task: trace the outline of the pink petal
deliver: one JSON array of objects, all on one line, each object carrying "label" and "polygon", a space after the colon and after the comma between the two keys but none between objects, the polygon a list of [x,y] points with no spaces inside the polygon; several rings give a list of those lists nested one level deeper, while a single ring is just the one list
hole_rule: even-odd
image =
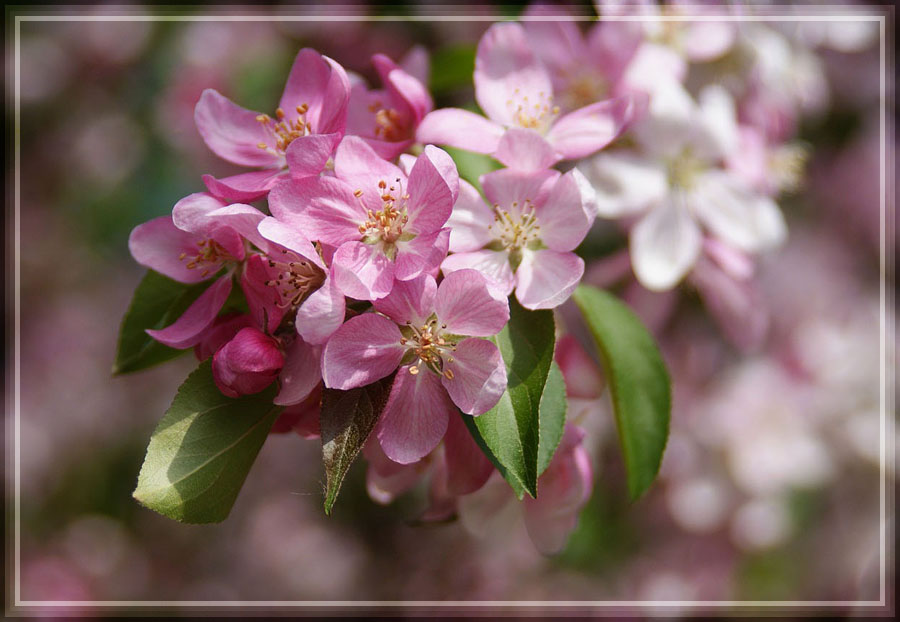
[{"label": "pink petal", "polygon": [[589,49],[589,53],[595,67],[601,68],[610,82],[617,82],[636,53],[643,39],[642,24],[637,22],[604,21],[595,25],[588,34],[587,44]]},{"label": "pink petal", "polygon": [[285,156],[291,176],[297,178],[319,175],[325,168],[328,161],[332,156],[336,147],[342,135],[336,133],[328,134],[313,134],[297,138],[292,141],[285,152]]},{"label": "pink petal", "polygon": [[587,156],[601,149],[618,137],[626,127],[642,113],[646,104],[646,98],[641,95],[625,95],[620,97],[589,105],[563,116],[555,122],[546,137],[563,159],[575,159]]},{"label": "pink petal", "polygon": [[519,171],[511,169],[501,169],[483,175],[481,181],[487,200],[492,204],[498,204],[501,208],[509,210],[514,201],[521,207],[528,200],[534,205],[538,205],[544,202],[548,194],[552,181],[561,174],[556,171],[549,170],[539,171]]},{"label": "pink petal", "polygon": [[481,250],[472,252],[455,253],[447,257],[440,266],[446,276],[461,269],[474,269],[490,280],[492,286],[500,296],[508,296],[515,288],[516,278],[511,267],[508,254],[504,251]]},{"label": "pink petal", "polygon": [[[198,251],[197,243],[203,238],[178,228],[173,224],[171,216],[163,216],[137,226],[132,231],[129,238],[129,250],[136,261],[142,265],[182,283],[195,283],[206,279],[209,275],[204,275],[202,270],[187,268],[188,258],[196,255]],[[186,261],[178,258],[186,253]]]},{"label": "pink petal", "polygon": [[387,376],[397,368],[406,349],[399,343],[402,336],[395,323],[385,317],[372,313],[366,313],[352,318],[343,324],[331,337],[325,346],[322,363],[322,374],[326,387],[344,390],[364,386]]},{"label": "pink petal", "polygon": [[562,372],[566,388],[566,394],[567,398],[588,399],[595,399],[601,397],[604,386],[604,379],[598,365],[587,353],[572,335],[565,335],[557,341],[554,357]]},{"label": "pink petal", "polygon": [[268,150],[259,148],[259,144],[269,144],[273,139],[257,119],[259,113],[241,108],[214,90],[206,89],[195,107],[195,123],[199,132],[210,149],[221,158],[239,165],[271,168],[283,166],[284,160]]},{"label": "pink petal", "polygon": [[[590,58],[582,35],[575,21],[544,21],[527,21],[521,22],[531,46],[551,75],[555,79],[573,66]],[[563,6],[551,6],[531,4],[523,15],[530,16],[570,16],[571,12]]]},{"label": "pink petal", "polygon": [[393,142],[381,140],[369,137],[363,137],[363,139],[372,149],[378,156],[386,160],[393,160],[404,153],[415,141],[412,139],[408,139],[397,142]]},{"label": "pink petal", "polygon": [[297,55],[288,78],[279,106],[289,118],[296,116],[296,108],[305,104],[309,107],[306,117],[315,133],[324,133],[343,132],[346,119],[346,108],[350,90],[350,85],[345,72],[337,63],[309,48],[304,48]]},{"label": "pink petal", "polygon": [[399,64],[402,69],[422,83],[427,85],[429,81],[430,67],[430,63],[429,54],[426,48],[420,45],[414,45],[400,60]]},{"label": "pink petal", "polygon": [[286,433],[292,430],[304,439],[316,439],[320,437],[320,423],[322,388],[321,382],[314,389],[306,399],[297,404],[286,407],[273,426],[271,433]]},{"label": "pink petal", "polygon": [[172,212],[172,222],[180,229],[208,237],[216,226],[215,222],[210,218],[209,214],[214,211],[228,204],[207,193],[193,193],[179,200],[174,206]]},{"label": "pink petal", "polygon": [[[324,263],[313,245],[297,228],[291,227],[272,217],[265,217],[259,223],[257,228],[263,238],[299,255],[321,269],[325,269]],[[272,249],[270,254],[279,254],[278,249]]]},{"label": "pink petal", "polygon": [[429,93],[420,81],[395,64],[390,58],[382,54],[373,55],[372,61],[391,99],[402,106],[412,117],[410,120],[414,126],[429,112],[433,109],[433,102]]},{"label": "pink petal", "polygon": [[435,279],[430,276],[424,275],[407,281],[397,281],[394,285],[392,291],[385,297],[375,302],[374,306],[377,311],[387,316],[399,325],[404,325],[410,322],[417,326],[423,324],[434,310],[437,287]]},{"label": "pink petal", "polygon": [[345,70],[335,61],[328,57],[323,57],[331,67],[331,73],[323,96],[324,104],[317,121],[314,125],[316,131],[323,134],[336,133],[343,135],[345,131],[347,110],[351,85]]},{"label": "pink petal", "polygon": [[550,78],[535,56],[524,31],[520,24],[507,22],[492,25],[479,41],[476,58],[474,77],[476,100],[491,120],[507,126],[518,125],[515,117],[516,105],[524,105],[526,97],[528,104],[537,104],[553,94]]},{"label": "pink petal", "polygon": [[450,495],[458,496],[472,493],[481,488],[487,481],[494,469],[492,464],[479,447],[459,415],[455,414],[450,414],[447,431],[444,437],[445,457],[447,469],[447,488]]},{"label": "pink petal", "polygon": [[449,229],[442,229],[432,233],[420,235],[408,241],[400,241],[396,242],[397,254],[395,261],[395,279],[400,280],[408,280],[439,266],[441,261],[446,257],[449,243]]},{"label": "pink petal", "polygon": [[208,174],[202,176],[204,183],[211,194],[225,202],[250,202],[266,196],[271,189],[286,173],[283,169],[268,169],[235,175],[218,179]]},{"label": "pink petal", "polygon": [[284,366],[279,376],[281,388],[274,400],[275,404],[287,406],[297,404],[305,400],[319,384],[322,379],[322,375],[320,363],[321,357],[321,349],[306,343],[301,338],[297,338],[286,348]]},{"label": "pink petal", "polygon": [[274,382],[284,364],[284,358],[276,341],[253,326],[241,330],[214,354],[212,364],[212,371],[215,384],[226,396],[234,398],[244,395],[259,393]]},{"label": "pink petal", "polygon": [[486,278],[478,270],[462,269],[447,274],[437,290],[435,301],[435,310],[438,318],[446,327],[447,331],[454,334],[485,337],[497,334],[509,320],[509,309],[507,299],[491,288]]},{"label": "pink petal", "polygon": [[545,203],[535,209],[540,229],[540,240],[551,249],[558,251],[572,251],[580,244],[587,234],[593,222],[593,213],[588,211],[577,177],[582,175],[576,168],[558,178]]},{"label": "pink petal", "polygon": [[243,328],[255,326],[253,319],[248,314],[234,313],[217,316],[212,326],[203,333],[202,338],[194,347],[195,355],[199,361],[203,361],[212,356],[217,350],[228,342]]},{"label": "pink petal", "polygon": [[387,504],[414,486],[423,476],[423,465],[417,462],[406,465],[395,462],[389,459],[381,448],[377,438],[371,436],[363,450],[363,454],[369,462],[366,474],[366,485],[368,494],[376,503]]},{"label": "pink petal", "polygon": [[272,333],[279,327],[286,310],[280,306],[281,301],[280,296],[275,288],[265,284],[274,277],[274,270],[270,270],[262,256],[253,253],[247,261],[241,279],[241,284],[250,312],[257,326],[264,327],[267,332]]},{"label": "pink petal", "polygon": [[407,464],[417,461],[432,451],[439,443],[447,428],[449,415],[454,414],[454,407],[435,374],[423,366],[417,374],[410,374],[410,366],[403,366],[397,372],[387,404],[377,425],[376,434],[384,453],[392,460],[401,464]]},{"label": "pink petal", "polygon": [[346,311],[344,294],[337,288],[333,278],[328,277],[319,289],[308,296],[297,311],[295,319],[295,326],[299,335],[310,344],[323,344],[343,323]]},{"label": "pink petal", "polygon": [[729,22],[721,22],[704,21],[686,24],[686,30],[684,40],[684,52],[691,61],[702,62],[713,60],[725,54],[733,45],[736,37],[736,29],[734,24]]},{"label": "pink petal", "polygon": [[361,236],[358,228],[366,219],[365,211],[350,186],[336,178],[323,176],[284,180],[275,186],[269,194],[269,208],[275,218],[303,232],[310,239],[337,246],[349,240],[358,240]]},{"label": "pink petal", "polygon": [[[381,197],[383,191],[378,188],[379,182],[384,181],[388,186],[395,185],[396,178],[405,181],[405,175],[394,165],[378,156],[362,138],[355,136],[348,136],[343,139],[338,147],[335,159],[335,175],[341,180],[346,183],[352,193],[358,190],[362,191],[362,199],[366,206],[374,211],[382,210],[383,204]],[[354,198],[354,203],[359,204],[358,200]]]},{"label": "pink petal", "polygon": [[555,308],[567,300],[578,284],[584,271],[584,261],[573,253],[544,249],[537,251],[525,251],[520,265],[516,274],[517,278],[516,297],[525,308],[533,310]]},{"label": "pink petal", "polygon": [[461,179],[459,195],[449,218],[446,223],[450,230],[449,249],[454,252],[471,251],[481,249],[494,238],[488,227],[493,222],[494,212],[486,203],[477,190],[469,183]]},{"label": "pink petal", "polygon": [[249,205],[237,203],[222,207],[213,211],[208,214],[211,223],[218,225],[218,229],[213,234],[217,241],[225,246],[221,239],[223,234],[228,235],[229,230],[242,238],[237,241],[237,247],[232,251],[232,255],[238,259],[243,258],[245,251],[243,239],[250,241],[258,248],[264,251],[268,250],[268,243],[261,235],[258,230],[258,226],[266,216],[257,209]]},{"label": "pink petal", "polygon": [[[497,403],[507,387],[507,375],[505,366],[497,346],[488,340],[476,338],[467,338],[458,343],[452,355],[452,360],[445,358],[444,373],[441,377],[441,381],[454,403],[466,414],[479,415],[489,410]],[[452,374],[452,378],[448,378],[448,372]]]},{"label": "pink petal", "polygon": [[446,152],[429,144],[417,159],[410,173],[407,191],[409,195],[408,204],[409,222],[407,226],[413,231],[421,233],[428,233],[439,230],[443,226],[450,214],[459,192],[459,179],[455,163]]},{"label": "pink petal", "polygon": [[377,245],[370,245],[359,242],[347,242],[339,247],[333,258],[333,277],[338,288],[347,296],[360,300],[376,300],[385,296],[390,292],[394,281],[394,263],[389,260]]},{"label": "pink petal", "polygon": [[416,139],[418,143],[429,144],[446,145],[480,153],[489,154],[495,152],[503,133],[503,127],[475,113],[457,108],[445,108],[431,112],[422,119],[416,131]]},{"label": "pink petal", "polygon": [[508,167],[524,171],[533,171],[546,169],[555,164],[560,159],[553,147],[541,134],[534,130],[514,127],[507,130],[499,142],[496,152],[493,154],[495,158]]},{"label": "pink petal", "polygon": [[199,342],[204,332],[213,322],[230,294],[232,286],[232,278],[231,274],[226,274],[211,285],[172,325],[160,330],[146,329],[147,333],[156,340],[172,348],[183,349],[191,347]]}]

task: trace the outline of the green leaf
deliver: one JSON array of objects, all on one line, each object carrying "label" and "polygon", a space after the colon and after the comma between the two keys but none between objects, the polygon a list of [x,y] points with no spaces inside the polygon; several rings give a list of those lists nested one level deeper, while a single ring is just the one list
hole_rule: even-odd
[{"label": "green leaf", "polygon": [[149,270],[138,286],[120,327],[116,358],[111,372],[115,375],[136,372],[172,359],[186,352],[171,348],[156,341],[145,332],[146,329],[161,329],[173,323],[211,284],[212,280],[190,285],[177,282],[154,271]]},{"label": "green leaf", "polygon": [[484,174],[502,168],[501,164],[489,156],[482,154],[467,151],[447,146],[441,147],[450,155],[456,164],[459,176],[470,183],[478,189],[480,189],[479,177]]},{"label": "green leaf", "polygon": [[545,471],[561,441],[564,431],[567,406],[565,385],[561,370],[555,361],[551,365],[541,398],[540,409],[540,423],[537,473],[538,477]]},{"label": "green leaf", "polygon": [[133,496],[146,507],[173,519],[189,523],[206,523],[222,521],[227,517],[254,461],[281,409],[272,403],[277,389],[274,384],[262,393],[235,399],[224,396],[214,384],[210,361],[206,360],[181,385],[171,406],[152,435]]},{"label": "green leaf", "polygon": [[346,391],[325,389],[323,393],[320,420],[323,460],[326,476],[326,486],[324,506],[326,514],[330,514],[345,476],[358,455],[376,424],[386,404],[393,382],[395,373],[388,377],[366,386]]},{"label": "green leaf", "polygon": [[652,483],[659,469],[668,435],[671,404],[670,380],[663,360],[653,338],[634,313],[622,302],[610,293],[582,284],[575,290],[574,299],[581,310],[601,353],[612,397],[619,437],[627,472],[629,493],[633,500],[639,497]]},{"label": "green leaf", "polygon": [[437,50],[432,56],[429,86],[433,95],[438,96],[457,90],[471,87],[473,78],[476,52],[474,45],[458,45]]},{"label": "green leaf", "polygon": [[488,449],[486,453],[520,497],[523,490],[533,497],[537,496],[537,478],[559,441],[558,437],[565,418],[564,387],[560,398],[558,378],[553,380],[550,387],[554,394],[542,399],[552,363],[555,343],[555,326],[552,310],[528,311],[510,298],[510,321],[495,338],[507,368],[508,386],[497,405],[489,411],[466,422],[477,442]]}]

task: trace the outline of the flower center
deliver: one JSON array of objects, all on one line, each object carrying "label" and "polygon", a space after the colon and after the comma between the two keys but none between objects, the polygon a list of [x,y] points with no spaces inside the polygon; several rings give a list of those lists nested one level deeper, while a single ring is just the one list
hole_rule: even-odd
[{"label": "flower center", "polygon": [[450,379],[454,378],[453,372],[449,369],[443,369],[444,363],[444,356],[447,356],[447,362],[452,363],[454,358],[449,354],[456,350],[456,342],[447,339],[440,333],[447,328],[445,324],[438,325],[437,319],[433,316],[419,328],[408,321],[406,335],[399,342],[417,357],[416,363],[410,367],[410,374],[415,375],[419,373],[421,364]]},{"label": "flower center", "polygon": [[539,240],[540,230],[534,207],[529,199],[525,199],[524,204],[520,206],[519,202],[513,202],[508,210],[502,209],[497,203],[493,207],[495,215],[494,221],[488,228],[500,245],[502,249],[510,251],[518,251],[525,247],[531,242]]},{"label": "flower center", "polygon": [[[380,241],[392,246],[403,234],[403,227],[408,223],[407,202],[409,195],[404,193],[401,178],[395,178],[395,185],[388,186],[385,181],[379,181],[378,187],[383,204],[382,209],[376,212],[370,209],[366,209],[367,220],[358,226],[358,230],[363,236],[363,242],[373,244]],[[363,195],[362,190],[356,190],[354,194],[358,199]]]},{"label": "flower center", "polygon": [[694,155],[687,148],[681,155],[674,158],[667,163],[667,175],[670,186],[684,190],[688,190],[692,189],[699,174],[703,172],[707,167],[705,163]]},{"label": "flower center", "polygon": [[608,83],[596,72],[580,68],[576,68],[571,75],[566,75],[566,86],[560,95],[560,102],[567,111],[575,110],[603,99],[608,93]]},{"label": "flower center", "polygon": [[528,95],[521,95],[518,88],[514,90],[513,97],[506,102],[507,109],[511,112],[514,123],[521,127],[545,132],[559,114],[560,110],[558,106],[553,105],[553,95],[546,95],[543,91],[539,93],[537,101],[529,101]]},{"label": "flower center", "polygon": [[809,155],[809,151],[804,145],[797,143],[782,145],[769,155],[768,162],[778,189],[785,192],[796,192],[802,187],[805,169]]},{"label": "flower center", "polygon": [[296,309],[307,296],[319,288],[326,278],[322,270],[305,259],[283,248],[281,260],[275,260],[271,255],[268,259],[268,266],[279,271],[276,278],[266,281],[266,285],[275,288],[278,295],[275,305],[281,308],[287,308]]},{"label": "flower center", "polygon": [[261,124],[270,135],[275,147],[266,142],[257,143],[258,148],[268,151],[276,155],[283,155],[286,150],[293,140],[310,134],[310,127],[305,118],[309,106],[305,103],[296,107],[297,118],[287,119],[284,111],[281,107],[276,110],[276,119],[272,119],[268,114],[260,114],[255,118]]},{"label": "flower center", "polygon": [[411,130],[407,123],[404,123],[404,118],[398,110],[391,108],[384,108],[379,100],[367,108],[375,115],[375,125],[374,134],[376,138],[391,142],[395,142],[410,138]]},{"label": "flower center", "polygon": [[189,269],[201,269],[203,278],[219,268],[225,261],[234,260],[228,251],[217,242],[210,238],[201,241],[197,243],[198,251],[197,255],[191,255],[186,252],[181,253],[178,260],[187,261],[186,266]]}]

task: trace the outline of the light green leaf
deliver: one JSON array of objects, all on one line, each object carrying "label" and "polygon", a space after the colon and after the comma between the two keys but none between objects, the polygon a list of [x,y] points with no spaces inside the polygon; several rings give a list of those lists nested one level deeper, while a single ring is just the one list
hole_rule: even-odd
[{"label": "light green leaf", "polygon": [[183,284],[150,270],[138,286],[120,327],[116,358],[112,371],[114,375],[139,371],[172,359],[186,352],[171,348],[156,341],[145,332],[146,329],[161,329],[173,323],[211,284],[213,280],[206,281],[195,284]]},{"label": "light green leaf", "polygon": [[632,499],[636,499],[650,486],[659,470],[668,435],[671,404],[671,393],[669,376],[654,339],[634,313],[622,302],[610,293],[582,284],[575,290],[574,299],[581,310],[601,353],[611,393],[619,437],[626,466],[629,492]]},{"label": "light green leaf", "polygon": [[321,409],[320,424],[324,466],[326,474],[325,512],[330,515],[345,476],[358,455],[375,426],[387,402],[395,374],[366,386],[346,391],[324,389]]},{"label": "light green leaf", "polygon": [[277,389],[274,384],[262,393],[235,399],[224,396],[214,384],[210,361],[206,360],[181,385],[171,406],[152,435],[133,496],[146,507],[173,519],[189,523],[206,523],[222,521],[227,517],[254,461],[281,409],[272,403]]},{"label": "light green leaf", "polygon": [[479,179],[481,175],[497,170],[503,166],[500,163],[489,156],[481,154],[447,146],[441,147],[451,156],[455,163],[460,177],[472,184],[475,188],[480,190],[480,184]]},{"label": "light green leaf", "polygon": [[564,431],[567,406],[565,385],[561,370],[555,361],[551,365],[545,386],[541,397],[540,412],[540,427],[538,453],[538,465],[537,472],[538,478],[546,470],[562,438]]}]

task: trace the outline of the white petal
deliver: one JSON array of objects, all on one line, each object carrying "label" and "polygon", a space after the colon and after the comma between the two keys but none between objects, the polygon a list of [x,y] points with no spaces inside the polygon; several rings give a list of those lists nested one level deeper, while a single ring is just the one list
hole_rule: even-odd
[{"label": "white petal", "polygon": [[660,161],[644,158],[634,153],[621,152],[617,153],[601,153],[578,166],[594,189],[597,214],[602,217],[615,218],[641,211],[662,200],[668,192],[668,187],[665,168]]},{"label": "white petal", "polygon": [[631,232],[630,241],[633,267],[638,280],[647,288],[656,291],[671,289],[691,269],[698,257],[701,249],[701,235],[700,230],[685,206],[670,198],[654,209],[637,224]]}]

